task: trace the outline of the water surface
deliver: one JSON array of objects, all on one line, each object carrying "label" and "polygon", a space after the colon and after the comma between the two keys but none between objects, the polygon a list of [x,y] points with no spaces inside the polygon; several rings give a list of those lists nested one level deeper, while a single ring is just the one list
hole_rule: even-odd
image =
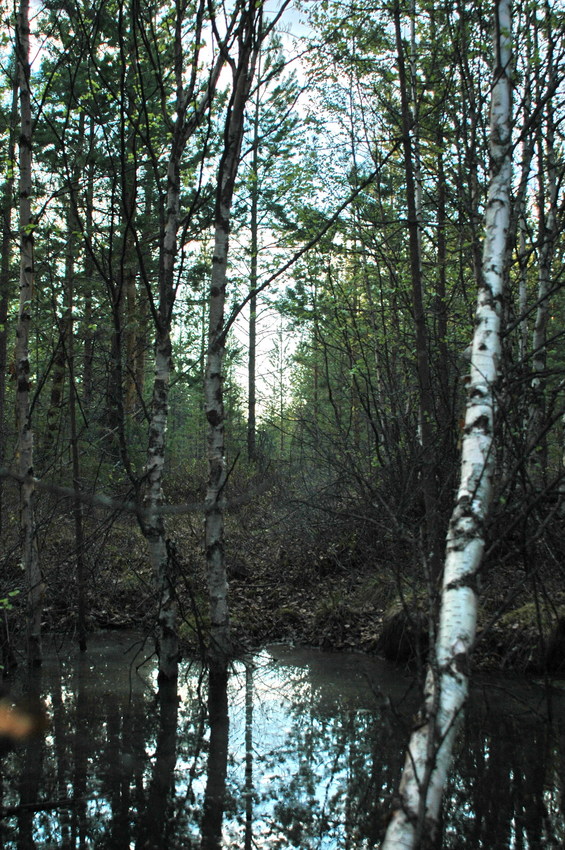
[{"label": "water surface", "polygon": [[[19,747],[3,759],[0,789],[0,846],[4,848],[106,848],[110,850],[200,848],[318,848],[322,850],[361,850],[379,845],[418,698],[412,677],[381,661],[358,655],[271,647],[233,668],[226,691],[221,682],[209,684],[198,664],[183,663],[177,694],[157,689],[155,663],[150,646],[133,634],[99,635],[84,656],[68,646],[53,647],[37,680],[24,686],[38,689],[47,705],[52,722],[44,738]],[[534,850],[565,845],[565,816],[563,808],[565,700],[561,691],[554,691],[549,710],[542,684],[484,678],[476,684],[470,712],[463,725],[444,810],[442,847]]]}]

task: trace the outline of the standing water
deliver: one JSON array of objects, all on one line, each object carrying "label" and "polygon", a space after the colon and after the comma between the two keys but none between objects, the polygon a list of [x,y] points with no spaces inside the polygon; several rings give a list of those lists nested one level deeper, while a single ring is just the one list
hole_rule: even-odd
[{"label": "standing water", "polygon": [[[226,692],[207,693],[207,677],[197,664],[183,663],[177,691],[157,690],[155,664],[143,642],[132,634],[101,635],[84,656],[66,646],[50,652],[34,686],[45,703],[51,720],[47,733],[3,756],[0,783],[0,848],[69,848],[117,850],[189,850],[193,848],[362,850],[379,846],[418,698],[411,677],[380,661],[357,655],[272,647],[233,667]],[[565,845],[565,814],[562,790],[565,782],[565,692],[554,691],[549,707],[545,690],[539,685],[496,678],[478,683],[464,724],[444,808],[442,847],[534,850]]]}]

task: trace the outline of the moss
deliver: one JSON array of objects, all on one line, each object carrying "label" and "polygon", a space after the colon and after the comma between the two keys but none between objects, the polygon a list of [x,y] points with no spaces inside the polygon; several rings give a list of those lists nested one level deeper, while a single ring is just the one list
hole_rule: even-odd
[{"label": "moss", "polygon": [[539,606],[534,602],[528,602],[504,614],[494,628],[492,638],[487,637],[499,653],[502,668],[519,668],[523,671],[534,672],[543,671],[560,674],[565,672],[565,606],[560,600],[554,605],[540,602]]},{"label": "moss", "polygon": [[532,629],[538,631],[540,624],[544,635],[547,635],[552,629],[558,617],[565,617],[565,606],[554,608],[547,605],[540,604],[539,607],[533,602],[529,602],[507,612],[501,617],[500,622],[501,627],[505,629],[522,630],[527,630]]}]

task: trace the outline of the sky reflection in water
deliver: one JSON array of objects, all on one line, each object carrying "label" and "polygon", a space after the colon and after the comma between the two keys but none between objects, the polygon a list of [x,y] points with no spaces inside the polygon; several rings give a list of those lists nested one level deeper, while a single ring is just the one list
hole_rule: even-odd
[{"label": "sky reflection in water", "polygon": [[[100,636],[82,659],[75,650],[52,651],[35,685],[49,706],[51,726],[44,739],[19,748],[3,759],[0,790],[3,813],[0,830],[0,848],[106,848],[110,850],[175,848],[318,848],[322,850],[363,850],[377,845],[383,833],[389,798],[394,793],[404,745],[418,697],[409,677],[384,663],[361,656],[272,647],[256,655],[251,664],[236,664],[225,695],[221,682],[213,684],[209,702],[207,680],[198,665],[184,664],[179,684],[180,702],[172,692],[157,694],[154,661],[139,665],[149,653],[132,634]],[[562,789],[565,776],[564,697],[559,689],[552,703],[553,722],[549,724],[543,688],[533,684],[483,680],[475,690],[472,709],[464,723],[453,776],[445,803],[443,848],[533,849],[564,846],[565,830]]]}]

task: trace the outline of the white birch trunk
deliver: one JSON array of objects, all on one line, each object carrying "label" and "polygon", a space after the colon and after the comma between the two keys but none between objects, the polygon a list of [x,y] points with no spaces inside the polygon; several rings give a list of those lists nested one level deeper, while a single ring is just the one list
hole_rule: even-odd
[{"label": "white birch trunk", "polygon": [[158,331],[155,349],[155,365],[146,470],[148,483],[148,489],[145,501],[146,513],[144,523],[144,533],[148,543],[150,560],[158,594],[157,643],[160,677],[169,680],[177,677],[178,647],[174,578],[171,574],[164,520],[158,509],[163,501],[162,487],[164,472],[168,401],[171,367],[171,346],[168,328]]},{"label": "white birch trunk", "polygon": [[17,19],[17,52],[21,118],[19,170],[20,283],[18,322],[16,333],[16,375],[17,379],[16,412],[18,435],[18,446],[17,453],[19,472],[23,479],[21,487],[21,509],[22,563],[25,572],[27,589],[27,648],[28,664],[39,665],[42,659],[41,638],[41,624],[43,589],[37,547],[33,506],[34,493],[33,472],[33,434],[30,411],[30,398],[29,330],[31,318],[34,270],[33,258],[34,226],[31,211],[32,179],[32,131],[29,54],[29,0],[22,0]]},{"label": "white birch trunk", "polygon": [[[177,627],[176,580],[174,559],[170,555],[164,520],[158,508],[162,505],[170,379],[172,368],[172,350],[170,333],[175,296],[174,274],[180,216],[180,200],[181,186],[180,169],[182,156],[189,138],[200,122],[213,97],[223,61],[221,56],[215,63],[206,89],[190,117],[186,115],[192,97],[183,89],[182,76],[179,70],[176,107],[177,116],[173,132],[167,174],[166,218],[160,261],[159,302],[156,319],[155,360],[151,413],[146,467],[147,491],[145,498],[145,513],[142,525],[143,532],[148,542],[149,552],[158,599],[157,636],[157,650],[159,661],[159,678],[167,680],[175,679],[178,673],[179,645]],[[182,68],[182,47],[179,40],[177,44],[177,69]],[[195,70],[198,63],[197,54],[193,60]],[[180,27],[176,34],[180,40]]]},{"label": "white birch trunk", "polygon": [[224,448],[224,411],[222,385],[224,345],[221,336],[224,318],[226,275],[226,267],[229,244],[229,228],[221,222],[215,227],[214,250],[212,265],[209,322],[209,342],[205,380],[205,405],[208,424],[208,482],[205,507],[205,539],[211,623],[211,654],[227,657],[231,651],[227,589],[227,575],[224,560],[223,538],[224,488],[226,474]]},{"label": "white birch trunk", "polygon": [[250,270],[249,287],[251,295],[249,309],[248,382],[247,453],[249,462],[257,461],[256,444],[256,383],[257,325],[257,296],[255,292],[258,280],[258,214],[259,192],[259,131],[261,95],[261,70],[259,61],[258,74],[258,81],[255,99],[253,119],[253,128],[250,197]]},{"label": "white birch trunk", "polygon": [[[19,114],[18,105],[19,87],[17,73],[17,57],[15,54],[11,73],[13,77],[12,86],[12,102],[10,112],[6,155],[5,156],[2,205],[2,232],[0,250],[0,467],[4,467],[8,432],[6,410],[7,348],[8,343],[7,320],[12,291],[11,261],[12,253],[12,207],[13,189],[17,170],[15,159],[17,133],[19,129]],[[0,480],[0,535],[2,534],[4,519],[4,481]]]},{"label": "white birch trunk", "polygon": [[226,477],[224,435],[223,374],[223,360],[225,343],[224,320],[231,206],[244,130],[245,108],[254,74],[261,37],[260,32],[261,10],[250,1],[243,11],[238,38],[239,53],[237,63],[233,63],[234,88],[226,119],[225,144],[219,171],[216,203],[214,245],[210,288],[208,348],[205,381],[205,409],[208,426],[208,483],[205,502],[205,540],[211,621],[210,644],[211,661],[224,663],[231,653],[227,574],[224,556],[223,538],[224,522],[224,488]]},{"label": "white birch trunk", "polygon": [[462,450],[460,485],[448,532],[438,636],[427,678],[422,720],[411,736],[399,789],[399,801],[392,814],[382,848],[386,850],[412,850],[433,841],[438,825],[442,796],[450,764],[454,738],[468,692],[470,654],[475,640],[478,599],[478,572],[484,548],[484,524],[490,505],[493,468],[494,385],[497,379],[500,350],[500,321],[507,233],[509,224],[511,167],[511,0],[498,0],[495,5],[494,79],[491,104],[491,173],[486,210],[482,268],[472,349],[471,367]]}]

